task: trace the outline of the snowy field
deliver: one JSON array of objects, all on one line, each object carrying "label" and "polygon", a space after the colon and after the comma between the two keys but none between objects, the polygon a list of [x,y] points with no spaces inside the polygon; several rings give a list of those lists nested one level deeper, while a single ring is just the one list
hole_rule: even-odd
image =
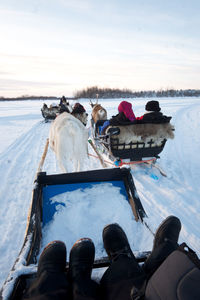
[{"label": "snowy field", "polygon": [[[132,171],[137,191],[148,217],[146,221],[154,232],[163,219],[170,215],[175,215],[181,219],[182,228],[179,242],[186,241],[200,256],[200,162],[199,158],[200,144],[199,132],[200,108],[200,98],[164,98],[159,100],[163,113],[173,117],[171,122],[175,127],[175,140],[168,140],[157,164],[167,173],[167,178],[160,175],[157,170],[150,170],[146,167],[136,166]],[[1,180],[0,189],[0,210],[1,214],[0,223],[0,286],[4,282],[22,246],[25,232],[28,212],[32,194],[33,183],[41,156],[48,136],[50,123],[44,123],[40,110],[44,101],[32,101],[0,102],[0,176]],[[105,225],[110,222],[118,221],[124,228],[129,238],[133,251],[151,250],[153,238],[144,225],[134,223],[131,226],[131,215],[129,223],[129,213],[119,202],[117,214],[114,219],[110,220],[111,216],[109,207],[103,211]],[[93,217],[92,229],[88,220],[88,232],[94,240],[98,252],[102,245],[100,233],[104,224]],[[60,173],[53,151],[49,149],[43,169],[49,174]],[[117,107],[121,99],[98,101],[108,110],[108,118],[117,113]],[[136,116],[142,116],[147,99],[129,99],[132,103]],[[99,160],[91,156],[85,165],[85,170],[101,168]],[[87,110],[90,119],[91,108],[88,100],[80,100]],[[45,236],[44,243],[57,237],[56,232]],[[68,254],[75,239],[74,235],[67,244]],[[93,208],[94,214],[100,210],[98,200]],[[104,192],[110,197],[108,187],[104,187]],[[113,190],[113,197],[118,198],[117,191]],[[94,154],[93,150],[89,147],[89,153]],[[88,130],[91,125],[88,120]],[[80,221],[82,221],[82,216],[80,211]],[[72,207],[71,215],[75,212]],[[71,197],[72,204],[75,198]],[[65,219],[66,215],[60,216]],[[48,105],[52,102],[46,101]],[[76,212],[79,207],[77,203]],[[70,218],[70,212],[67,217]],[[85,233],[80,231],[81,235]]]}]

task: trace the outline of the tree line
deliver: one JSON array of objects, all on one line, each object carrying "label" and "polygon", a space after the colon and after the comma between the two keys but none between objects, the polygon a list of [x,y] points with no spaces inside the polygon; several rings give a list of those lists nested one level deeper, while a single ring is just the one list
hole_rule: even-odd
[{"label": "tree line", "polygon": [[154,91],[156,90],[142,91],[132,91],[128,89],[122,89],[100,88],[96,86],[92,87],[88,87],[79,91],[78,90],[75,94],[75,98],[97,98],[95,97],[107,99],[108,98],[133,98],[154,97],[199,97],[200,95],[200,90],[192,89],[179,90],[171,89],[162,90]]},{"label": "tree line", "polygon": [[[45,101],[46,100],[50,100],[55,101],[53,100],[58,100],[62,97],[50,96],[35,96],[23,95],[25,96],[15,97],[6,97],[0,96],[0,101],[17,101],[34,100],[41,100]],[[76,98],[70,97],[66,97],[66,100],[73,100]]]},{"label": "tree line", "polygon": [[[178,90],[172,89],[161,90],[137,91],[132,91],[129,89],[106,88],[99,88],[97,85],[92,87],[88,87],[79,91],[75,91],[74,97],[66,97],[67,100],[74,100],[82,98],[86,98],[93,99],[98,97],[99,98],[107,99],[112,98],[142,98],[149,97],[147,98],[156,97],[200,97],[200,90],[194,89],[187,89],[183,90],[183,89]],[[0,101],[10,101],[39,100],[58,100],[62,97],[50,96],[34,96],[24,95],[20,97],[15,97],[9,98],[0,96]]]},{"label": "tree line", "polygon": [[58,97],[50,96],[51,97],[47,96],[33,96],[23,95],[25,96],[15,97],[6,97],[0,96],[0,101],[17,101],[32,100],[45,100],[47,99],[52,100],[59,99]]}]

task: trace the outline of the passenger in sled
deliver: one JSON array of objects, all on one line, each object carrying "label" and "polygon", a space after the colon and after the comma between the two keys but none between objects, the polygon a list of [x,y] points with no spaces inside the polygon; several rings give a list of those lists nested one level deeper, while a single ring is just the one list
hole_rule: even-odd
[{"label": "passenger in sled", "polygon": [[169,123],[171,118],[166,116],[161,113],[159,103],[158,101],[148,101],[145,107],[147,112],[142,116],[136,118],[132,108],[132,104],[126,101],[122,101],[118,108],[119,114],[104,123],[100,131],[100,135],[99,137],[104,148],[108,149],[110,157],[117,158],[120,162],[124,159],[128,159],[131,161],[142,161],[148,158],[159,158],[159,154],[163,151],[166,141],[174,138],[174,127]]},{"label": "passenger in sled", "polygon": [[59,107],[59,113],[68,112],[66,113],[71,113],[70,109],[69,108],[69,103],[67,101],[65,96],[62,96],[60,100]]},{"label": "passenger in sled", "polygon": [[63,95],[60,100],[59,106],[60,105],[61,107],[62,104],[66,104],[67,102],[66,97]]},{"label": "passenger in sled", "polygon": [[154,100],[151,101],[148,101],[145,106],[145,110],[146,110],[145,114],[140,117],[137,117],[137,123],[166,123],[170,121],[171,119],[171,117],[164,116],[159,105],[159,102]]},{"label": "passenger in sled", "polygon": [[126,101],[123,101],[119,104],[118,109],[119,113],[115,116],[114,116],[109,120],[104,122],[103,126],[101,127],[100,132],[101,135],[105,134],[105,130],[110,126],[125,125],[129,125],[130,123],[141,124],[149,123],[153,124],[157,124],[168,123],[171,119],[171,117],[165,116],[161,111],[161,109],[158,101],[152,100],[153,101],[148,101],[145,106],[145,110],[146,110],[145,114],[139,117],[136,117],[132,109],[132,104]]},{"label": "passenger in sled", "polygon": [[119,104],[118,109],[118,113],[115,117],[114,115],[110,120],[105,121],[103,125],[100,130],[100,134],[104,134],[106,129],[109,126],[122,125],[126,125],[131,123],[135,121],[136,119],[135,115],[132,109],[132,105],[131,103],[126,101],[123,101]]},{"label": "passenger in sled", "polygon": [[158,228],[155,234],[152,252],[142,266],[138,264],[132,251],[126,235],[122,228],[116,223],[105,226],[103,230],[103,244],[110,260],[110,265],[103,275],[99,283],[91,279],[92,270],[95,254],[95,247],[91,239],[85,238],[78,240],[71,249],[69,257],[69,269],[67,274],[65,273],[66,257],[66,247],[64,243],[60,241],[51,242],[43,251],[40,257],[38,265],[37,277],[31,285],[24,295],[23,300],[51,300],[55,299],[64,300],[101,300],[162,300],[195,300],[199,299],[200,293],[200,261],[194,251],[188,247],[185,243],[179,246],[178,241],[181,228],[181,222],[176,216],[168,216],[161,224]]}]

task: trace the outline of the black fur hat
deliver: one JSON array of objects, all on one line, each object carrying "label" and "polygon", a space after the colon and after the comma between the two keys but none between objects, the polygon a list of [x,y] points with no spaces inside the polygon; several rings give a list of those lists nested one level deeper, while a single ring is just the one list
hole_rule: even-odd
[{"label": "black fur hat", "polygon": [[147,111],[151,111],[158,112],[162,109],[159,107],[159,102],[157,101],[150,101],[146,103],[145,110]]}]

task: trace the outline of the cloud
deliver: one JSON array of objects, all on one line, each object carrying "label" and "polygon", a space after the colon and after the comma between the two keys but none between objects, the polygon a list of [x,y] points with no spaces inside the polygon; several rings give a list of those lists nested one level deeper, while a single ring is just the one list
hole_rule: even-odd
[{"label": "cloud", "polygon": [[28,87],[46,88],[53,87],[57,87],[61,86],[66,85],[66,82],[59,82],[41,81],[30,81],[26,80],[8,79],[0,79],[0,89],[3,90],[8,90],[12,88],[16,89],[17,87],[21,89],[21,90]]},{"label": "cloud", "polygon": [[57,3],[61,2],[59,3],[64,7],[68,9],[72,9],[77,11],[86,12],[91,11],[91,10],[93,6],[94,1],[84,0],[75,0],[71,1],[67,0],[58,0]]}]

